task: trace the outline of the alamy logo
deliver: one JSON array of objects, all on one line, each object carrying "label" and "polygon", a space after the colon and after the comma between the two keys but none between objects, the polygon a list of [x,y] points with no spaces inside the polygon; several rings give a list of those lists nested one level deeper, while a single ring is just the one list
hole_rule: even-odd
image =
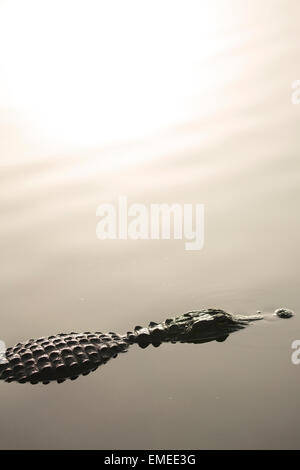
[{"label": "alamy logo", "polygon": [[0,364],[4,364],[8,362],[7,358],[6,357],[6,349],[7,351],[6,345],[4,341],[0,340]]},{"label": "alamy logo", "polygon": [[291,356],[291,360],[294,365],[299,365],[300,363],[300,340],[294,340],[291,346],[295,351],[294,351]]},{"label": "alamy logo", "polygon": [[300,103],[300,80],[295,80],[292,84],[292,94],[291,98],[292,104],[297,105],[299,105]]},{"label": "alamy logo", "polygon": [[158,239],[169,240],[172,238],[176,240],[185,240],[185,250],[191,251],[202,250],[204,243],[204,204],[181,204],[175,203],[170,205],[166,204],[151,204],[148,206],[139,203],[135,203],[128,206],[127,196],[120,196],[117,205],[108,203],[99,205],[95,214],[102,219],[97,224],[96,232],[98,240],[113,240],[118,239],[125,240],[129,239],[134,240],[160,240]]}]

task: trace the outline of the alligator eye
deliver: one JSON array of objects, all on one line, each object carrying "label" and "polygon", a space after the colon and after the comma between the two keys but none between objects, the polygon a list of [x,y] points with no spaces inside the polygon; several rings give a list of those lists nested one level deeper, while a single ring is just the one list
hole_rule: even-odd
[{"label": "alligator eye", "polygon": [[196,331],[200,328],[207,324],[207,322],[205,322],[202,320],[199,320],[195,321],[192,325],[192,331]]}]

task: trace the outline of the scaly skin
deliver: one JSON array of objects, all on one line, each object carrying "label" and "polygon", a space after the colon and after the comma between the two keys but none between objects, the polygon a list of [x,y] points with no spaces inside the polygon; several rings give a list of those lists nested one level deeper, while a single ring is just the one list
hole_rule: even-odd
[{"label": "scaly skin", "polygon": [[31,339],[25,343],[18,343],[15,347],[7,349],[6,354],[7,363],[0,365],[0,379],[4,379],[7,382],[17,381],[21,383],[29,382],[33,384],[40,382],[46,384],[55,379],[59,383],[63,382],[66,378],[75,379],[80,375],[86,375],[90,372],[96,370],[100,365],[105,364],[108,360],[117,356],[119,352],[125,352],[128,347],[128,343],[123,340],[121,336],[113,333],[107,334],[86,332],[84,333],[59,334],[54,336],[44,337],[35,340]]},{"label": "scaly skin", "polygon": [[[111,359],[117,357],[118,353],[126,352],[131,344],[135,343],[144,348],[151,344],[156,347],[165,342],[174,342],[203,343],[215,340],[220,342],[225,340],[230,334],[244,328],[253,321],[261,320],[265,317],[259,313],[252,316],[233,315],[219,309],[203,309],[199,311],[192,311],[176,317],[168,319],[159,324],[151,321],[147,328],[135,327],[134,331],[123,335],[110,332],[106,334],[99,332],[91,333],[87,332],[81,333],[60,334],[53,336],[43,337],[36,340],[32,339],[24,343],[18,343],[15,347],[6,349],[6,363],[0,364],[0,379],[10,382],[15,381],[22,383],[28,382],[34,384],[41,382],[45,384],[55,380],[59,383],[63,382],[68,378],[74,380],[80,375],[86,375]],[[294,312],[284,309],[278,309],[273,315],[284,318],[290,318]]]}]

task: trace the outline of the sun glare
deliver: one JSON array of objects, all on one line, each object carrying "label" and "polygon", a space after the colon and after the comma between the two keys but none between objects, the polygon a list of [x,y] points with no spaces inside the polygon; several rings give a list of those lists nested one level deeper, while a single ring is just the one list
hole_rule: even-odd
[{"label": "sun glare", "polygon": [[217,34],[218,18],[214,2],[178,2],[174,0],[143,2],[137,0],[131,1],[55,0],[41,2],[37,0],[11,0],[0,4],[0,56],[1,78],[0,107],[15,110],[30,137],[44,143],[55,143],[58,149],[92,147],[106,143],[143,137],[188,119],[192,111],[193,97],[199,87],[205,87],[211,80],[210,76],[199,74],[199,64],[218,52],[220,45]]}]

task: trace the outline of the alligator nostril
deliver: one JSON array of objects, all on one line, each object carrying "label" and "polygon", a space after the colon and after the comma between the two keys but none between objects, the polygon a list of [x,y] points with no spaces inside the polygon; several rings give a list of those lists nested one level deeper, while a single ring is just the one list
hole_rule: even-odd
[{"label": "alligator nostril", "polygon": [[284,308],[280,308],[276,310],[275,309],[274,315],[275,315],[281,318],[290,318],[296,314],[292,311],[292,310]]}]

